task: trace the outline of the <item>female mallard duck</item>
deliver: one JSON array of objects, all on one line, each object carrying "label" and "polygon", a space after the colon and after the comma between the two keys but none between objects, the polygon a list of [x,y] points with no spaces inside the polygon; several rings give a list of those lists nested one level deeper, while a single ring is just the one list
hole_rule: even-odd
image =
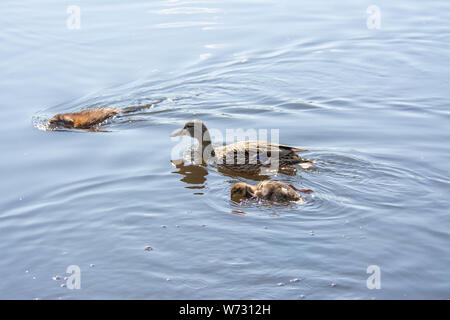
[{"label": "female mallard duck", "polygon": [[251,185],[243,182],[239,182],[232,186],[231,191],[231,196],[232,200],[238,202],[242,199],[255,197],[255,198],[263,200],[267,200],[277,202],[290,201],[294,201],[298,203],[303,203],[304,201],[302,197],[296,191],[307,193],[312,191],[308,189],[298,189],[291,185],[288,185],[282,182],[278,181],[270,180],[260,182],[256,187]]},{"label": "female mallard duck", "polygon": [[89,109],[78,112],[72,113],[58,114],[53,117],[49,122],[49,127],[53,128],[56,127],[62,126],[66,128],[89,129],[96,125],[101,123],[107,119],[118,115],[121,111],[118,109],[106,107],[96,109]]},{"label": "female mallard duck", "polygon": [[202,160],[202,163],[207,163],[213,160],[219,168],[226,169],[238,172],[242,172],[254,174],[261,173],[261,169],[266,169],[270,167],[277,169],[290,165],[299,164],[308,167],[313,163],[309,160],[303,159],[295,153],[305,151],[304,149],[257,140],[237,142],[223,146],[216,147],[212,147],[209,131],[203,122],[199,120],[191,120],[186,123],[184,127],[171,135],[172,137],[179,136],[189,136],[198,140],[199,144],[195,154]]}]

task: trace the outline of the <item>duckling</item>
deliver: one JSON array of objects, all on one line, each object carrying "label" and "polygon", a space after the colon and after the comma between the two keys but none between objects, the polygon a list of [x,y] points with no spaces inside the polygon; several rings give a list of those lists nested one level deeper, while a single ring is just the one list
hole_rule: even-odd
[{"label": "duckling", "polygon": [[286,184],[280,181],[272,180],[266,180],[261,182],[255,186],[242,182],[237,183],[233,185],[230,192],[232,200],[238,202],[242,199],[256,197],[257,199],[266,200],[277,202],[292,201],[299,203],[304,203],[303,198],[296,191],[307,193],[313,192],[308,189],[298,189],[291,185]]},{"label": "duckling", "polygon": [[121,111],[118,109],[106,107],[96,109],[90,109],[84,110],[79,112],[71,113],[58,114],[51,118],[49,122],[49,127],[53,128],[55,127],[62,126],[66,128],[89,129],[96,125],[101,123],[107,119],[118,115]]},{"label": "duckling", "polygon": [[256,140],[235,142],[224,146],[212,147],[211,142],[210,134],[205,124],[200,120],[189,120],[184,127],[171,135],[172,137],[179,136],[189,136],[198,140],[199,144],[195,154],[202,159],[202,163],[214,161],[219,168],[240,172],[255,174],[261,173],[261,169],[270,167],[273,161],[278,163],[277,167],[280,168],[295,164],[305,165],[306,168],[312,165],[312,161],[302,158],[295,153],[307,150],[290,146],[282,145],[265,141]]}]

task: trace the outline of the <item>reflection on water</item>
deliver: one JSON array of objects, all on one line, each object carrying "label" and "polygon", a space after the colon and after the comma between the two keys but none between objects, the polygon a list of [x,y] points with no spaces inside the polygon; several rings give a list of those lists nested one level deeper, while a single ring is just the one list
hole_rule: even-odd
[{"label": "reflection on water", "polygon": [[193,186],[188,186],[185,188],[196,189],[202,189],[206,186],[204,184],[206,181],[206,176],[208,175],[208,171],[204,166],[191,164],[185,165],[185,159],[179,159],[177,160],[171,160],[172,164],[179,170],[177,171],[172,171],[172,173],[180,174],[185,176],[179,180],[190,185],[195,185]]},{"label": "reflection on water", "polygon": [[219,172],[225,176],[234,178],[241,177],[250,180],[258,181],[262,181],[268,179],[270,179],[270,176],[268,175],[255,174],[243,172],[237,172],[227,169],[218,167],[217,170]]}]

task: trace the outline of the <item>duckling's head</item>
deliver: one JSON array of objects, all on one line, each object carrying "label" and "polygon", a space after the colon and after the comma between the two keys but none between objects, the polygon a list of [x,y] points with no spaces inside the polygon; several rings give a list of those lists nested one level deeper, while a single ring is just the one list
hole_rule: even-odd
[{"label": "duckling's head", "polygon": [[191,120],[187,122],[186,122],[183,128],[179,130],[172,134],[171,133],[171,137],[182,136],[189,136],[193,138],[197,138],[199,140],[205,140],[206,136],[207,137],[209,138],[209,134],[205,134],[209,131],[208,130],[205,125],[201,120]]},{"label": "duckling's head", "polygon": [[48,124],[50,128],[54,128],[59,126],[72,127],[74,126],[74,122],[73,118],[68,115],[64,114],[58,114],[53,117],[50,120]]},{"label": "duckling's head", "polygon": [[254,193],[253,186],[250,185],[242,182],[240,182],[233,185],[230,192],[231,194],[231,199],[237,202],[242,199],[254,197]]}]

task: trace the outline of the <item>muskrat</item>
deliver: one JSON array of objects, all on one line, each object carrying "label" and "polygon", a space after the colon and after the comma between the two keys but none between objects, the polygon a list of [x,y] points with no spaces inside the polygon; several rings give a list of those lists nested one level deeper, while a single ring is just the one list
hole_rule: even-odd
[{"label": "muskrat", "polygon": [[236,183],[231,189],[231,197],[234,201],[238,201],[242,199],[249,198],[255,198],[263,200],[267,200],[276,202],[289,201],[294,201],[298,203],[303,203],[304,201],[302,197],[296,191],[307,193],[313,192],[309,189],[298,189],[291,185],[286,184],[280,181],[272,180],[266,180],[261,182],[256,186],[251,185],[243,182]]},{"label": "muskrat", "polygon": [[95,109],[89,109],[78,112],[72,113],[56,114],[49,122],[49,127],[55,127],[62,126],[66,128],[89,129],[96,125],[101,123],[107,119],[115,116],[121,113],[121,110],[115,108],[105,107]]},{"label": "muskrat", "polygon": [[99,124],[112,117],[116,116],[120,114],[127,114],[152,108],[158,103],[159,103],[163,100],[158,100],[156,102],[140,106],[133,106],[120,109],[108,107],[103,107],[95,109],[87,109],[82,111],[71,113],[56,114],[53,118],[51,118],[48,124],[50,128],[60,127],[80,129],[90,129]]}]

